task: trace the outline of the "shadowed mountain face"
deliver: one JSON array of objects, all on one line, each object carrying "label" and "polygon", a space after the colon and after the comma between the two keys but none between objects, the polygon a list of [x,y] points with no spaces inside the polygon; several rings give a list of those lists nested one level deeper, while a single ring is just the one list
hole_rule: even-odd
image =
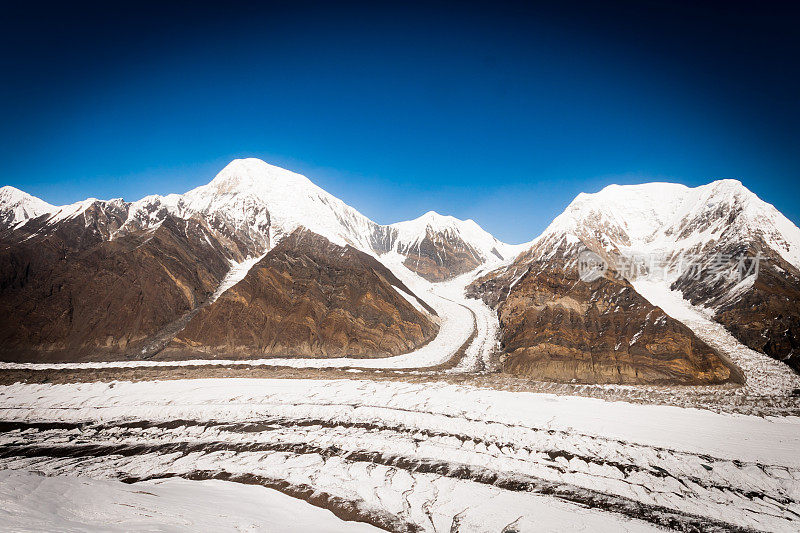
[{"label": "shadowed mountain face", "polygon": [[630,283],[610,270],[596,280],[585,281],[580,278],[576,263],[581,243],[563,244],[545,261],[534,259],[543,256],[541,249],[535,248],[521,256],[506,269],[493,272],[475,281],[468,289],[471,295],[482,298],[497,309],[500,321],[504,371],[537,379],[568,382],[631,384],[711,384],[729,382],[742,382],[743,378],[737,369],[695,336],[692,331],[651,304],[634,290]]},{"label": "shadowed mountain face", "polygon": [[282,241],[253,267],[242,280],[194,317],[158,357],[217,356],[231,357],[284,356],[325,357],[355,356],[360,357],[384,357],[408,352],[430,340],[437,332],[433,309],[419,310],[397,291],[402,290],[422,308],[425,304],[416,298],[409,289],[376,259],[349,246],[336,246],[323,237],[304,230],[297,230]]},{"label": "shadowed mountain face", "polygon": [[210,296],[219,284],[229,267],[224,250],[201,221],[175,219],[169,215],[157,226],[146,231],[130,232],[110,240],[110,235],[125,219],[123,206],[98,201],[79,216],[60,221],[44,230],[45,219],[33,221],[20,231],[5,235],[0,247],[0,359],[15,361],[62,361],[118,359],[135,356],[145,341],[177,318],[190,311]]},{"label": "shadowed mountain face", "polygon": [[402,264],[429,281],[440,282],[470,271],[481,265],[484,261],[479,252],[457,237],[449,234],[439,234],[429,229],[423,239],[411,246],[400,248],[399,252],[407,257]]},{"label": "shadowed mountain face", "polygon": [[[722,273],[718,272],[719,266],[707,264],[695,272],[681,276],[672,284],[672,288],[680,291],[694,304],[701,305],[715,310],[715,319],[722,324],[742,343],[753,349],[785,362],[800,373],[800,277],[800,271],[766,246],[757,242],[744,250],[741,245],[717,249],[718,254],[711,257],[724,258]],[[751,273],[746,278],[739,275],[739,270]],[[760,257],[757,272],[753,257]],[[742,263],[738,262],[740,257],[750,258]]]}]

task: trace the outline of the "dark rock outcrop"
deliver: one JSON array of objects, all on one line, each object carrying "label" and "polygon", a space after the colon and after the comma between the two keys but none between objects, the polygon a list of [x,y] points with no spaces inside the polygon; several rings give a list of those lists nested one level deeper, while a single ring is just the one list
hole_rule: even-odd
[{"label": "dark rock outcrop", "polygon": [[[709,257],[727,258],[725,266],[716,265],[716,273],[708,263],[698,270],[680,277],[672,286],[693,303],[705,306],[715,310],[715,319],[726,327],[737,340],[755,350],[785,362],[796,371],[800,372],[800,290],[800,271],[764,245],[745,247],[709,254]],[[759,257],[757,269],[754,262]]]}]

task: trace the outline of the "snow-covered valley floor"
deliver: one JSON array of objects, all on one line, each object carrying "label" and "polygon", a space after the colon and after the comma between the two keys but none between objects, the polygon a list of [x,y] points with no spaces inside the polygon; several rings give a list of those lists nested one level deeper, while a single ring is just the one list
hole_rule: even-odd
[{"label": "snow-covered valley floor", "polygon": [[213,379],[52,385],[16,384],[0,388],[0,469],[133,482],[171,477],[224,480],[263,485],[329,508],[346,509],[356,518],[390,530],[469,531],[507,531],[648,530],[663,526],[685,530],[741,530],[796,531],[800,525],[800,418],[763,418],[665,406],[639,405],[586,398],[498,391],[456,385],[338,380]]},{"label": "snow-covered valley floor", "polygon": [[380,530],[367,524],[341,520],[331,512],[265,487],[217,480],[193,481],[180,478],[169,478],[129,484],[115,480],[68,476],[44,476],[35,472],[7,470],[0,472],[0,529],[7,531],[47,531],[74,532],[99,531],[112,532],[151,531],[214,531],[219,532],[266,531],[275,532],[312,531],[320,533],[361,532],[366,533]]}]

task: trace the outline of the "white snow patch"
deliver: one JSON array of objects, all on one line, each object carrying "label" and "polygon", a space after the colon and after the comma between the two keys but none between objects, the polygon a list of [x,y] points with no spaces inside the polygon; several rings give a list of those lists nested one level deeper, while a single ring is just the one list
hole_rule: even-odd
[{"label": "white snow patch", "polygon": [[223,279],[217,289],[212,296],[209,303],[213,303],[215,301],[226,291],[231,288],[243,279],[256,263],[258,263],[265,255],[250,257],[239,263],[233,263],[229,271]]},{"label": "white snow patch", "polygon": [[424,307],[420,303],[416,298],[400,288],[392,284],[393,289],[414,307],[418,311],[423,314],[430,316],[430,312]]}]

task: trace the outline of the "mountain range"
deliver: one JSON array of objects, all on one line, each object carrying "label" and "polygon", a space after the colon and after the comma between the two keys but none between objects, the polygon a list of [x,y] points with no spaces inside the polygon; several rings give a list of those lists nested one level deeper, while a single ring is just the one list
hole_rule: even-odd
[{"label": "mountain range", "polygon": [[[539,237],[522,246],[503,243],[474,223],[430,212],[412,221],[379,225],[302,176],[253,158],[232,161],[209,183],[181,195],[149,196],[135,202],[92,199],[56,207],[12,187],[0,188],[0,360],[20,362],[205,358],[308,357],[384,358],[416,350],[436,337],[442,321],[419,287],[457,283],[495,311],[499,327],[498,371],[546,380],[615,383],[719,383],[744,380],[736,366],[703,342],[692,331],[636,292],[636,279],[658,277],[693,304],[705,308],[743,344],[800,369],[800,229],[736,180],[721,180],[696,188],[664,183],[608,187],[595,194],[580,194]],[[608,267],[590,280],[582,276],[580,259],[589,251]],[[421,282],[408,283],[408,272]]]}]

